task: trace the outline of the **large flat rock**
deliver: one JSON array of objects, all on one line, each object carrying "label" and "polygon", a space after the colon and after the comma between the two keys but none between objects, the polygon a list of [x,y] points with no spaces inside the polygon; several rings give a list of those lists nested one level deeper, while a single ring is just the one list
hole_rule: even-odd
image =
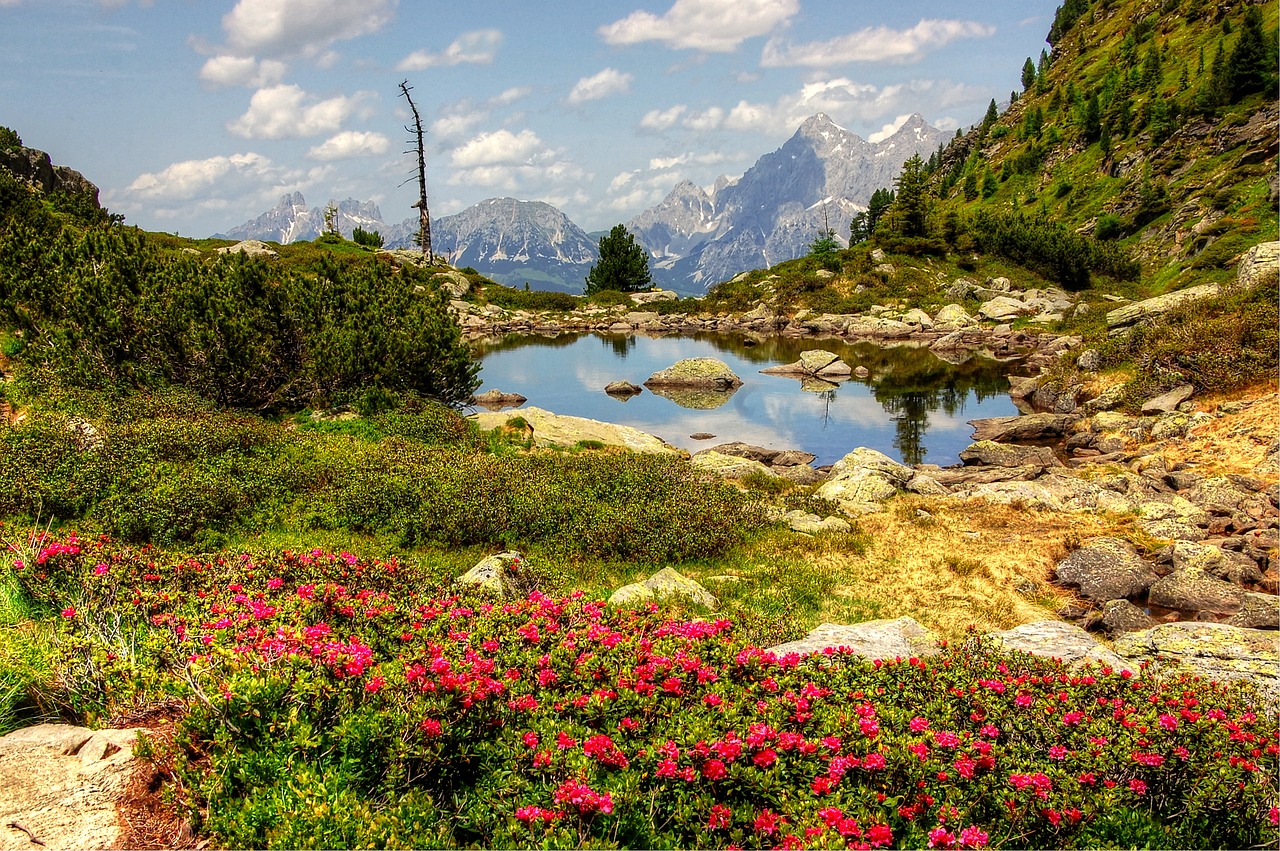
[{"label": "large flat rock", "polygon": [[532,428],[534,445],[542,447],[553,445],[571,447],[583,441],[591,441],[644,453],[685,455],[684,451],[672,446],[659,438],[628,426],[606,423],[586,418],[557,414],[535,407],[528,407],[515,412],[478,413],[468,417],[482,429],[489,430],[506,425],[509,420],[519,417]]},{"label": "large flat rock", "polygon": [[1185,621],[1160,625],[1148,630],[1126,634],[1116,640],[1114,647],[1118,654],[1135,663],[1159,659],[1164,666],[1185,669],[1209,679],[1222,682],[1245,681],[1253,684],[1272,705],[1280,705],[1280,631],[1251,629],[1216,623]]},{"label": "large flat rock", "polygon": [[1176,307],[1193,301],[1218,295],[1220,290],[1219,284],[1204,284],[1191,287],[1142,301],[1122,306],[1107,313],[1106,320],[1108,327],[1113,328],[1131,325],[1141,320],[1161,315]]},{"label": "large flat rock", "polygon": [[[28,849],[47,848],[104,849],[121,847],[124,838],[116,809],[137,766],[132,752],[137,730],[93,730],[67,725],[43,724],[14,731],[0,739],[0,849]],[[11,826],[15,823],[24,826],[30,834]]]},{"label": "large flat rock", "polygon": [[805,638],[768,648],[780,657],[792,653],[807,655],[832,650],[843,650],[873,660],[932,656],[940,652],[937,635],[908,616],[890,620],[879,620],[850,625],[824,623],[813,630]]}]

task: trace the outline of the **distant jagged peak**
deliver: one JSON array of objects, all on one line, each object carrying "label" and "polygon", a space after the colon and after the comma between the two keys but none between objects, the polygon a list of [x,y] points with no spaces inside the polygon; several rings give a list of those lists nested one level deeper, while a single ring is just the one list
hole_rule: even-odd
[{"label": "distant jagged peak", "polygon": [[829,132],[834,130],[843,133],[850,133],[847,129],[837,124],[824,112],[819,112],[805,120],[798,129],[798,134],[810,136],[823,134],[823,130]]}]

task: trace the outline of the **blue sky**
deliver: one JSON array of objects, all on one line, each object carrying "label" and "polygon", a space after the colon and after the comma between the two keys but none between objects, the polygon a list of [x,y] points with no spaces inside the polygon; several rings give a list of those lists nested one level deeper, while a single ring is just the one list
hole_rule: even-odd
[{"label": "blue sky", "polygon": [[788,138],[804,118],[820,111],[872,141],[913,112],[948,130],[978,121],[992,96],[1003,102],[1018,84],[1023,59],[1039,56],[1058,0],[989,0],[983,3],[837,0],[605,0],[545,3],[491,0],[0,0],[0,122],[101,186],[104,205],[140,227],[201,237],[234,226],[271,207],[284,192],[302,191],[311,205],[348,197],[379,202],[387,222],[408,218],[416,195],[413,158],[405,156],[408,114],[397,85],[407,78],[428,128],[428,196],[433,217],[456,212],[486,197],[507,196],[554,203],[587,230],[605,229],[656,203],[682,178],[708,187],[721,173],[736,177]]}]

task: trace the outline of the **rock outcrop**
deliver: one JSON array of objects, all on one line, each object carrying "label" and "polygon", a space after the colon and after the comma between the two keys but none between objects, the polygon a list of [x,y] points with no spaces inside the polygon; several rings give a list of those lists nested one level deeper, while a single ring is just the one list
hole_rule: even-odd
[{"label": "rock outcrop", "polygon": [[705,588],[695,581],[684,576],[668,566],[659,571],[644,581],[627,585],[615,591],[608,600],[609,604],[620,606],[634,606],[656,600],[682,599],[713,610],[718,604],[717,599]]},{"label": "rock outcrop", "polygon": [[542,447],[553,446],[571,447],[585,441],[624,448],[636,452],[684,455],[683,451],[656,437],[627,426],[610,424],[590,419],[556,414],[534,406],[507,413],[478,413],[468,417],[482,429],[489,430],[504,426],[512,419],[519,418],[531,429],[533,444]]},{"label": "rock outcrop", "polygon": [[0,738],[0,849],[60,848],[105,849],[121,847],[125,839],[116,806],[138,766],[132,751],[137,739],[137,730],[97,730],[58,724],[43,724],[21,729]]}]

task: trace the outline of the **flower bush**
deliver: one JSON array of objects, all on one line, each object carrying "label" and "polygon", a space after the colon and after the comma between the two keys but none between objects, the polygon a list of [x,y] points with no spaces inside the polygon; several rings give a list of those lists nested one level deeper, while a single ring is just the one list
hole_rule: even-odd
[{"label": "flower bush", "polygon": [[498,601],[426,586],[396,564],[319,551],[196,561],[73,538],[46,542],[35,563],[15,568],[22,586],[63,613],[57,624],[64,676],[73,678],[87,708],[104,713],[174,695],[187,705],[172,755],[191,807],[215,842],[234,847],[368,846],[880,848],[1275,846],[1277,840],[1277,719],[1250,691],[1184,676],[1157,678],[1149,671],[1071,670],[1052,660],[996,650],[977,636],[934,657],[870,661],[842,652],[786,657],[749,645],[728,620],[675,620],[659,606],[623,611],[577,595]]}]

